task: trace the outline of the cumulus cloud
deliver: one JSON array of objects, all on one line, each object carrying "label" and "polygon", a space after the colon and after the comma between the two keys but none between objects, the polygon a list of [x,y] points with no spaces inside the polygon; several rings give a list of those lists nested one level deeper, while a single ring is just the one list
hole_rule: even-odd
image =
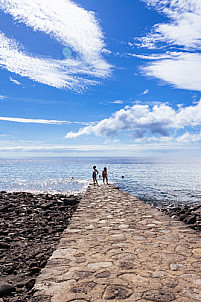
[{"label": "cumulus cloud", "polygon": [[64,88],[81,90],[89,85],[97,84],[96,80],[88,79],[89,77],[102,78],[109,76],[111,66],[104,60],[102,55],[105,51],[105,46],[102,32],[93,12],[89,12],[78,6],[69,0],[60,0],[56,1],[42,0],[0,0],[0,9],[9,14],[13,17],[15,21],[23,23],[27,26],[33,28],[34,31],[39,31],[45,33],[65,47],[70,47],[76,54],[76,58],[67,58],[64,60],[52,60],[48,58],[44,59],[38,58],[26,53],[21,45],[13,39],[8,38],[2,33],[0,33],[0,66],[10,71],[38,82],[59,88]]},{"label": "cumulus cloud", "polygon": [[34,119],[22,118],[4,117],[0,117],[0,121],[5,121],[21,123],[28,123],[45,124],[52,124],[56,125],[69,124],[78,124],[86,125],[90,124],[86,122],[66,121],[51,120],[39,119]]},{"label": "cumulus cloud", "polygon": [[198,133],[189,133],[188,131],[186,132],[181,136],[180,135],[177,139],[176,138],[177,142],[185,143],[189,143],[201,141],[201,131]]},{"label": "cumulus cloud", "polygon": [[115,112],[110,118],[102,120],[95,125],[90,125],[86,127],[82,128],[77,132],[71,132],[67,133],[66,138],[74,138],[78,137],[82,135],[88,135],[93,134],[97,136],[110,137],[117,136],[120,132],[124,133],[128,131],[132,133],[133,137],[136,139],[140,139],[148,137],[152,134],[156,136],[167,137],[171,136],[173,131],[181,130],[185,130],[185,127],[199,127],[201,124],[201,99],[196,105],[192,106],[184,107],[180,107],[176,110],[165,104],[159,104],[152,107],[147,105],[135,105],[131,107],[127,106],[125,108]]},{"label": "cumulus cloud", "polygon": [[[149,76],[157,78],[171,84],[176,88],[201,91],[201,85],[199,80],[201,77],[201,57],[200,53],[201,47],[201,2],[196,0],[141,0],[149,6],[154,8],[169,18],[169,22],[157,24],[155,24],[151,31],[146,36],[139,39],[140,44],[135,44],[153,51],[157,48],[157,54],[141,55],[129,54],[135,56],[136,56],[142,59],[149,59],[150,61],[146,67],[142,69],[143,73]],[[171,51],[166,51],[170,48]]]}]

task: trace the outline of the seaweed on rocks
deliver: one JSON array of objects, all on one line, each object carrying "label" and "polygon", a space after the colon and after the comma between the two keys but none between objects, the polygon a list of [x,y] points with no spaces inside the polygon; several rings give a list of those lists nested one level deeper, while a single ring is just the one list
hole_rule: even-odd
[{"label": "seaweed on rocks", "polygon": [[2,191],[0,194],[0,301],[2,298],[4,302],[9,302],[30,301],[32,294],[32,289],[35,283],[36,278],[39,274],[41,269],[45,267],[47,261],[56,247],[60,238],[61,234],[67,226],[82,196],[69,196],[61,194],[36,194],[24,192],[17,192],[9,193]]}]

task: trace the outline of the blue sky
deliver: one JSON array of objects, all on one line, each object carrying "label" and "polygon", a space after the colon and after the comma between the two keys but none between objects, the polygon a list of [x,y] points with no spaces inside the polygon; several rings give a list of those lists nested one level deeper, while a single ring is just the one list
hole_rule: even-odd
[{"label": "blue sky", "polygon": [[162,156],[199,156],[201,148],[201,2],[196,0],[97,0],[78,0],[74,1],[64,0],[0,0],[0,156]]}]

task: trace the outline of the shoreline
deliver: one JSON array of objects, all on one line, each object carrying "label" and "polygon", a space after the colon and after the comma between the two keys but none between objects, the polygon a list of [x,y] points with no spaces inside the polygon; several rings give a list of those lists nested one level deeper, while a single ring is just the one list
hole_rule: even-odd
[{"label": "shoreline", "polygon": [[40,193],[36,194],[25,192],[10,192],[0,191],[0,224],[1,228],[0,235],[0,251],[1,255],[0,262],[0,270],[1,274],[0,281],[0,302],[10,302],[29,301],[32,295],[31,291],[40,272],[55,249],[60,239],[61,235],[69,223],[73,213],[74,213],[81,198],[81,195],[51,194],[44,194]]}]

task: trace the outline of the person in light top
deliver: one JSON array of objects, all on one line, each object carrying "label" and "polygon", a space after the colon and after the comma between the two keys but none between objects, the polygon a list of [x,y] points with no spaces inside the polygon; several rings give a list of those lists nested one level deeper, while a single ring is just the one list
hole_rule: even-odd
[{"label": "person in light top", "polygon": [[96,170],[96,166],[93,166],[93,174],[92,174],[94,185],[97,184],[98,186],[97,177],[98,173],[99,173],[97,169]]}]

